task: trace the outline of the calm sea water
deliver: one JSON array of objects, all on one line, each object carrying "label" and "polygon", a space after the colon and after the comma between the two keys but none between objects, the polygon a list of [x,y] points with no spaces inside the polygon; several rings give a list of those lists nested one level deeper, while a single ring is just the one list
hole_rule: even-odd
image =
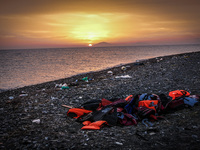
[{"label": "calm sea water", "polygon": [[60,48],[50,49],[37,49],[15,50],[0,50],[0,89],[8,89],[21,87],[45,82],[68,77],[78,74],[92,71],[96,71],[122,64],[130,63],[142,59],[147,59],[155,57],[181,53],[190,52],[200,51],[200,45],[180,45],[178,46],[148,46],[126,47],[105,47],[99,48],[95,47],[81,48],[66,48],[58,49]]}]

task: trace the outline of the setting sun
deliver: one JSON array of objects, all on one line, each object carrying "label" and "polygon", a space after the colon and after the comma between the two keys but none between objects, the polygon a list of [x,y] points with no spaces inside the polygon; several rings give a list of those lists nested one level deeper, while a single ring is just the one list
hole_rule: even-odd
[{"label": "setting sun", "polygon": [[[31,6],[27,1],[22,0],[9,2],[10,1],[3,0],[2,5],[0,5],[0,49],[24,48],[61,47],[87,47],[92,43],[98,43],[104,41],[116,45],[125,46],[143,44],[151,45],[162,44],[178,44],[185,43],[192,44],[194,43],[199,44],[200,34],[199,24],[200,20],[199,13],[200,15],[199,3],[195,0],[184,0],[177,2],[170,0],[158,3],[157,0],[148,1],[143,2],[135,0],[127,0],[123,1],[119,0],[111,1],[100,0],[102,1],[80,0],[73,1],[65,0],[51,1],[51,3],[36,1],[31,2]],[[176,2],[179,7],[175,7]]]},{"label": "setting sun", "polygon": [[87,45],[90,47],[92,47],[92,44]]}]

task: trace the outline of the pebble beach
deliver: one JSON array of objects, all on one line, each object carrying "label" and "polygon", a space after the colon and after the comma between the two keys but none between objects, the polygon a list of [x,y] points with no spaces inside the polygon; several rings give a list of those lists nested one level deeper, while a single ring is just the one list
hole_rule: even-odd
[{"label": "pebble beach", "polygon": [[[1,132],[0,145],[0,149],[198,149],[200,145],[200,104],[191,108],[184,108],[171,113],[164,114],[165,119],[154,122],[154,128],[148,128],[141,123],[136,126],[120,126],[104,127],[99,130],[81,130],[82,124],[71,118],[66,115],[68,109],[61,105],[68,105],[74,107],[78,107],[83,103],[90,100],[95,100],[119,98],[125,98],[131,94],[151,93],[160,94],[162,93],[167,95],[171,91],[179,89],[185,90],[189,92],[193,95],[200,95],[200,52],[187,53],[154,58],[140,61],[100,71],[81,74],[72,77],[25,87],[1,92],[0,94],[1,100],[0,109],[1,125],[0,134]],[[60,89],[57,85],[65,83],[70,87],[65,89]],[[87,76],[87,81],[81,80]]]}]

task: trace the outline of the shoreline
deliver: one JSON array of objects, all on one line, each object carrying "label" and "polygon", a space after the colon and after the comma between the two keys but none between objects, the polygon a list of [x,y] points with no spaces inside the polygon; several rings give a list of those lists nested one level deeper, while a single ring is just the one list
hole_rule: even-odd
[{"label": "shoreline", "polygon": [[[153,45],[134,45],[120,46],[108,46],[111,47],[138,47],[153,46],[181,46],[186,45],[184,46],[193,45],[200,45],[199,43],[194,43],[192,44],[167,44],[161,45],[157,44]],[[69,49],[78,48],[76,47],[52,47],[54,48],[48,47],[50,48],[34,48],[28,49],[30,48],[26,48],[18,49],[20,48],[13,49],[15,48],[5,49],[0,49],[0,51],[2,50],[6,51],[4,50],[31,50],[46,49],[53,49],[57,48],[62,49],[67,49],[65,48]],[[90,48],[87,46],[83,47],[77,47],[80,48]]]},{"label": "shoreline", "polygon": [[86,72],[74,75],[64,78],[62,78],[54,80],[49,81],[36,84],[29,85],[21,87],[19,87],[8,89],[0,89],[0,93],[3,93],[9,91],[21,89],[28,88],[41,85],[46,84],[51,84],[53,82],[59,82],[65,80],[70,80],[72,78],[76,78],[84,76],[87,76],[93,74],[99,74],[97,73],[105,72],[111,70],[115,70],[117,67],[120,71],[119,67],[120,68],[123,66],[127,66],[131,65],[131,66],[138,63],[144,63],[149,61],[149,62],[154,60],[155,59],[163,58],[167,57],[165,58],[176,56],[181,56],[187,54],[194,53],[200,53],[200,51],[198,52],[199,51],[195,52],[192,52],[176,54],[169,55],[163,56],[155,57],[148,59],[143,59],[137,60],[134,62],[129,63],[121,64],[114,66],[103,69],[96,71],[94,71]]},{"label": "shoreline", "polygon": [[[124,65],[127,69],[123,70],[120,66],[101,71],[77,75],[69,78],[61,79],[36,85],[29,86],[0,93],[1,102],[0,105],[0,116],[1,120],[0,125],[0,132],[2,135],[0,138],[0,148],[3,149],[90,149],[164,149],[198,149],[200,145],[200,118],[200,105],[192,107],[177,110],[171,113],[163,114],[165,119],[154,122],[153,128],[149,128],[140,122],[135,126],[120,126],[104,127],[99,130],[81,130],[82,124],[71,118],[66,115],[68,109],[62,107],[63,104],[74,107],[78,107],[85,102],[91,100],[95,100],[119,98],[125,98],[131,94],[135,95],[144,93],[167,94],[171,91],[180,89],[188,91],[191,95],[200,94],[200,52],[187,53],[153,58],[139,62],[140,64],[129,63]],[[78,85],[71,85],[69,89],[61,90],[55,87],[56,84],[71,83],[78,79]],[[90,79],[88,82],[80,80],[86,76]],[[112,70],[113,74],[107,72]]]}]

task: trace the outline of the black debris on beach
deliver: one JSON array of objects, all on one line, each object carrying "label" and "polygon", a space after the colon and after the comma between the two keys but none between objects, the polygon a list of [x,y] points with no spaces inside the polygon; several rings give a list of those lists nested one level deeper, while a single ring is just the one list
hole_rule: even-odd
[{"label": "black debris on beach", "polygon": [[[68,109],[62,107],[63,104],[76,107],[85,102],[91,100],[95,100],[119,98],[125,98],[131,94],[147,93],[164,94],[168,95],[170,91],[179,89],[188,91],[193,95],[200,94],[200,52],[189,53],[155,58],[112,68],[105,70],[83,74],[64,79],[7,91],[0,93],[1,100],[0,109],[1,125],[0,134],[1,132],[0,145],[0,149],[118,149],[198,149],[200,145],[200,105],[196,106],[177,110],[172,113],[168,113],[163,116],[167,119],[156,121],[155,125],[152,129],[140,123],[136,126],[120,126],[106,127],[99,130],[80,130],[83,125],[66,115]],[[63,83],[66,88],[63,88]]]}]

